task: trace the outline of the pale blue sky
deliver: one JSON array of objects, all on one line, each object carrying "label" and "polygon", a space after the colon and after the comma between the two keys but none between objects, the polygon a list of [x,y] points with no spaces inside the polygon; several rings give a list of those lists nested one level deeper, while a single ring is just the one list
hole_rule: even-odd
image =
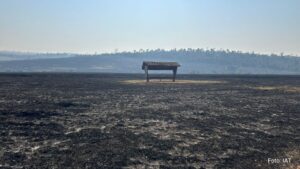
[{"label": "pale blue sky", "polygon": [[0,50],[30,51],[37,52],[61,52],[98,53],[114,51],[116,48],[120,51],[126,50],[151,49],[162,48],[166,49],[175,48],[207,48],[226,49],[265,53],[278,53],[295,54],[300,55],[300,0],[294,0],[0,0]]}]

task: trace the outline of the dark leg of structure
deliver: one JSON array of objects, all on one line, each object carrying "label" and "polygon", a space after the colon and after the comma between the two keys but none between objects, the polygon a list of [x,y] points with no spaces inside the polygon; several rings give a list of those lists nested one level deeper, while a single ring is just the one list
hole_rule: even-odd
[{"label": "dark leg of structure", "polygon": [[177,71],[177,68],[176,68],[174,69],[173,70],[173,82],[175,82],[176,75]]},{"label": "dark leg of structure", "polygon": [[148,68],[146,65],[145,69],[146,79],[148,83],[149,81]]}]

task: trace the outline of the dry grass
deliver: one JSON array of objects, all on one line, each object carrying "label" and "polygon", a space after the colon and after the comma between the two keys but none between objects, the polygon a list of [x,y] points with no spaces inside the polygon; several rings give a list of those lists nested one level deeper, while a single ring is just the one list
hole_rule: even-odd
[{"label": "dry grass", "polygon": [[287,92],[293,92],[297,93],[300,92],[300,87],[290,86],[261,86],[257,87],[254,87],[254,89],[261,90],[268,90],[266,91],[271,90],[279,90]]},{"label": "dry grass", "polygon": [[122,83],[129,84],[219,84],[226,83],[226,81],[222,81],[208,80],[177,80],[174,82],[171,80],[151,80],[148,82],[145,81],[147,80],[124,80],[126,81],[122,81]]},{"label": "dry grass", "polygon": [[300,169],[300,150],[299,148],[295,148],[295,149],[288,151],[284,154],[286,154],[286,158],[291,158],[291,163],[287,163],[285,167],[287,169]]}]

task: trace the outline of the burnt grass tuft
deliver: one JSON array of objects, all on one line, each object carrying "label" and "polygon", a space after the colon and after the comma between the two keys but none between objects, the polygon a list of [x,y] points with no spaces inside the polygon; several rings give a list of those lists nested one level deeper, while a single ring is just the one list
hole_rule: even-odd
[{"label": "burnt grass tuft", "polygon": [[[213,81],[223,81],[227,83],[203,84],[173,84],[169,83],[155,84],[127,84],[121,82],[125,80],[143,79],[142,75],[98,74],[1,74],[0,79],[0,168],[71,168],[199,168],[240,168],[244,169],[261,168],[265,169],[282,168],[295,168],[300,165],[300,92],[293,90],[288,90],[289,87],[296,88],[300,86],[300,76],[178,76],[182,79]],[[268,158],[292,158],[291,163],[268,164]],[[262,90],[264,86],[274,86],[275,90]]]}]

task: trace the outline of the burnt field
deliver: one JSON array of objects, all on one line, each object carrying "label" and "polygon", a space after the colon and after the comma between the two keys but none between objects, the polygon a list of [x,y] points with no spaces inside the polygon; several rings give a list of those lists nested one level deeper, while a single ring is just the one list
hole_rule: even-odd
[{"label": "burnt field", "polygon": [[[300,76],[190,76],[184,75],[178,76],[182,83],[167,83],[153,82],[148,84],[142,83],[143,75],[93,74],[0,74],[0,168],[26,168],[30,169],[53,168],[152,168],[237,168],[245,169],[256,168],[300,168]],[[290,162],[284,161],[285,158],[291,158]]]}]

